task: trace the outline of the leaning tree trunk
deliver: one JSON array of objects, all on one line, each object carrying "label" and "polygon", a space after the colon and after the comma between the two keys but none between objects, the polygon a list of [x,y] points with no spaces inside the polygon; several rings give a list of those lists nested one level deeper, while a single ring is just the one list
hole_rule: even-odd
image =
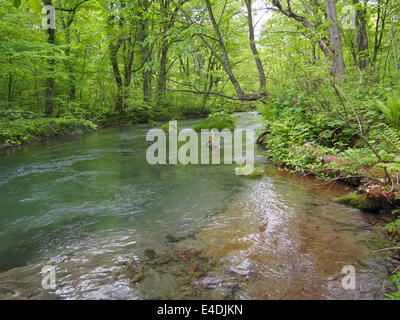
[{"label": "leaning tree trunk", "polygon": [[252,1],[250,0],[245,0],[247,9],[247,19],[248,23],[249,35],[250,46],[256,65],[259,76],[260,86],[259,92],[261,93],[265,93],[266,91],[266,79],[264,70],[256,44],[255,42],[254,27],[252,15]]}]

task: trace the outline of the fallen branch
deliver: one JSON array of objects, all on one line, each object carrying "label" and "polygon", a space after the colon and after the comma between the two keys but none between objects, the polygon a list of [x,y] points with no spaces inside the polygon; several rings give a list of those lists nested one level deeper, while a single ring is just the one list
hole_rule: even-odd
[{"label": "fallen branch", "polygon": [[373,252],[383,251],[392,250],[400,250],[400,247],[387,247],[389,248],[385,248],[372,251]]}]

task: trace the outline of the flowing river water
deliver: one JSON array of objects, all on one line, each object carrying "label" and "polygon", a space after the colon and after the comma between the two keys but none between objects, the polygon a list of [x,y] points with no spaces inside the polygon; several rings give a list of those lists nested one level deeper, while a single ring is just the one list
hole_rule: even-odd
[{"label": "flowing river water", "polygon": [[[150,144],[145,138],[149,126],[135,126],[127,128],[108,128],[83,137],[68,137],[7,150],[0,157],[0,299],[382,299],[391,286],[387,279],[388,257],[382,252],[374,250],[375,229],[382,224],[379,217],[331,202],[331,198],[349,191],[342,185],[325,185],[313,179],[301,179],[297,176],[277,169],[265,160],[258,149],[257,165],[266,171],[264,178],[254,179],[234,175],[234,165],[149,165],[146,161],[146,150]],[[261,128],[261,117],[255,113],[236,114],[239,128]],[[342,285],[342,267],[352,265],[356,270],[356,289],[345,290]],[[56,288],[42,289],[43,266],[54,266],[56,271]],[[197,121],[179,121],[179,128],[192,127]]]}]

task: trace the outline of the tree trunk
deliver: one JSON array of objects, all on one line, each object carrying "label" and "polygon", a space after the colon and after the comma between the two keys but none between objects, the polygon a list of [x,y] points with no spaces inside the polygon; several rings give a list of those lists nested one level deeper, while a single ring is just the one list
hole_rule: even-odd
[{"label": "tree trunk", "polygon": [[250,46],[256,65],[259,76],[260,86],[259,92],[261,93],[265,93],[266,91],[266,79],[264,70],[255,41],[254,30],[253,20],[252,15],[252,4],[251,0],[245,0],[247,9],[247,19],[248,23],[249,35]]},{"label": "tree trunk", "polygon": [[372,61],[374,65],[376,63],[380,47],[381,47],[382,40],[385,29],[385,25],[387,16],[387,11],[388,5],[390,0],[386,0],[385,3],[383,10],[382,9],[381,5],[383,0],[378,0],[378,4],[377,17],[375,27],[375,38],[373,56]]},{"label": "tree trunk", "polygon": [[[44,104],[46,116],[51,116],[53,112],[54,108],[54,98],[55,80],[53,75],[55,70],[55,60],[56,59],[52,58],[47,60],[48,67],[48,71],[50,74],[46,79],[45,102]],[[52,48],[56,42],[56,38],[55,29],[49,28],[46,30],[47,36],[47,42]],[[52,0],[44,0],[44,5],[52,5]]]},{"label": "tree trunk", "polygon": [[396,44],[395,39],[396,41],[395,32],[395,28],[393,24],[391,27],[391,37],[393,49],[393,56],[395,64],[396,72],[399,73],[399,66],[397,50]]},{"label": "tree trunk", "polygon": [[240,85],[237,79],[233,73],[223,39],[218,25],[215,19],[209,0],[205,0],[206,7],[213,26],[214,32],[216,33],[220,48],[222,55],[222,60],[219,56],[213,49],[209,47],[217,58],[219,59],[225,70],[231,82],[235,89],[238,98],[241,98],[245,96],[245,94]]},{"label": "tree trunk", "polygon": [[13,80],[12,73],[10,70],[9,74],[8,87],[8,102],[11,103],[12,99],[12,88]]},{"label": "tree trunk", "polygon": [[[367,32],[367,21],[366,17],[367,9],[367,1],[365,1],[364,6],[361,10],[356,10],[356,44],[357,58],[358,66],[360,70],[364,70],[368,67],[369,61],[369,52],[368,54],[369,46]],[[353,0],[353,5],[359,5],[359,0]]]},{"label": "tree trunk", "polygon": [[162,41],[161,47],[160,66],[158,81],[157,90],[157,102],[158,104],[162,103],[165,97],[165,93],[167,88],[166,86],[167,74],[167,67],[168,57],[169,45],[166,41]]},{"label": "tree trunk", "polygon": [[77,92],[76,84],[76,80],[74,68],[73,64],[70,59],[71,57],[71,38],[70,27],[74,20],[74,15],[70,15],[72,16],[67,19],[61,16],[61,20],[63,28],[65,32],[65,41],[67,45],[64,51],[67,58],[64,63],[65,65],[66,71],[68,72],[69,86],[69,94],[71,102],[76,100],[76,90]]},{"label": "tree trunk", "polygon": [[[314,35],[318,36],[318,33],[315,26],[308,21],[305,17],[299,15],[293,12],[291,7],[289,5],[288,9],[285,9],[282,5],[279,0],[272,0],[273,5],[283,14],[290,18],[295,20],[301,23],[305,28],[309,29],[312,33]],[[324,37],[319,37],[318,41],[318,45],[323,52],[325,57],[329,59],[332,55],[332,51],[330,47],[329,46],[327,39]],[[307,11],[307,6],[306,9]]]},{"label": "tree trunk", "polygon": [[[150,55],[150,51],[147,44],[145,46],[144,42],[148,35],[148,21],[142,21],[140,27],[139,35],[139,39],[141,47],[141,53],[142,65],[144,65],[148,60],[149,62]],[[148,103],[151,99],[151,73],[144,68],[142,72],[143,82],[142,87],[143,85],[143,101]]]},{"label": "tree trunk", "polygon": [[343,75],[345,67],[344,62],[342,50],[342,45],[340,31],[338,24],[337,14],[336,7],[334,0],[325,0],[325,5],[327,13],[327,19],[332,23],[329,27],[330,38],[331,48],[333,52],[332,63],[332,75],[339,77]]},{"label": "tree trunk", "polygon": [[122,79],[119,67],[118,60],[118,52],[120,48],[122,43],[121,39],[119,39],[114,46],[114,44],[110,43],[109,47],[110,51],[110,59],[113,71],[114,76],[117,86],[117,94],[115,106],[115,110],[116,112],[120,112],[123,110],[124,106],[124,91],[123,79]]}]

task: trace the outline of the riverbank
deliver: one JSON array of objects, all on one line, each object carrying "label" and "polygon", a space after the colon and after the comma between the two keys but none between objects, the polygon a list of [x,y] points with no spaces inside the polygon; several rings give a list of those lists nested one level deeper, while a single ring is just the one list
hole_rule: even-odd
[{"label": "riverbank", "polygon": [[[355,125],[347,119],[343,120],[338,114],[333,115],[330,111],[324,110],[319,113],[315,111],[315,102],[305,97],[301,99],[290,97],[272,99],[269,105],[260,108],[266,122],[265,128],[259,137],[257,143],[265,148],[268,158],[277,166],[305,176],[313,176],[328,183],[340,181],[355,188],[355,191],[343,196],[332,198],[333,201],[373,213],[392,213],[392,221],[384,229],[387,236],[392,242],[392,247],[396,248],[400,242],[400,222],[399,218],[400,206],[400,148],[399,129],[385,124],[379,110],[370,110],[365,114],[354,119]],[[400,287],[400,272],[391,278]],[[399,252],[393,251],[397,266],[400,261]],[[390,297],[400,299],[400,291]]]},{"label": "riverbank", "polygon": [[[26,144],[48,138],[59,136],[64,136],[79,135],[92,132],[100,128],[104,128],[117,126],[127,127],[139,124],[147,124],[151,126],[158,126],[167,121],[176,120],[185,120],[205,118],[211,114],[215,114],[218,119],[217,123],[212,124],[221,129],[228,127],[233,127],[228,115],[235,112],[245,112],[255,110],[255,106],[250,104],[236,103],[231,102],[221,106],[217,106],[213,109],[207,108],[196,108],[192,109],[176,108],[172,106],[163,106],[158,109],[147,105],[142,108],[129,108],[123,112],[116,112],[111,110],[101,111],[86,112],[86,114],[68,114],[47,118],[40,114],[14,107],[9,109],[0,110],[0,149]],[[228,110],[227,112],[222,111],[218,112],[221,109]],[[222,115],[223,119],[219,119]]]},{"label": "riverbank", "polygon": [[97,129],[97,125],[88,120],[57,118],[35,118],[33,119],[26,119],[6,120],[0,121],[0,148],[4,148],[16,146],[51,137],[77,135],[83,134],[95,131]]}]

